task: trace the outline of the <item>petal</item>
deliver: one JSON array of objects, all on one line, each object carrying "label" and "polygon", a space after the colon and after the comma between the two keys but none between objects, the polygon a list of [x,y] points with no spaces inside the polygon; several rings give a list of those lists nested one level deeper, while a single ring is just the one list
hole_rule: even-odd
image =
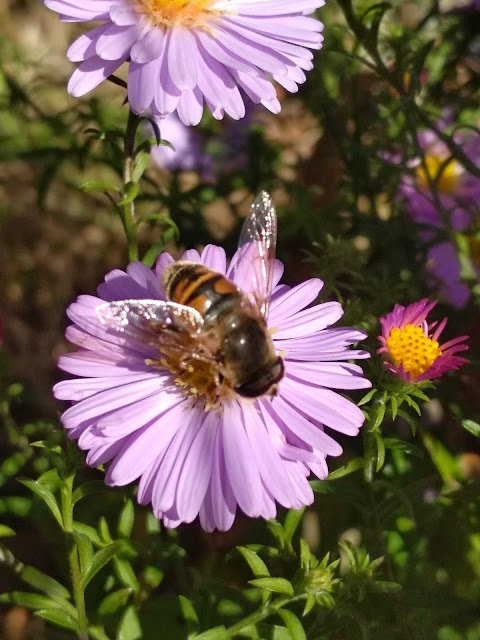
[{"label": "petal", "polygon": [[246,434],[243,414],[237,401],[233,400],[224,406],[224,422],[222,426],[223,444],[223,452],[228,476],[234,496],[240,507],[247,515],[254,517],[262,516],[263,490],[259,471],[252,459],[252,451]]},{"label": "petal", "polygon": [[185,402],[178,404],[152,424],[146,426],[140,431],[133,434],[129,437],[111,465],[106,476],[106,483],[112,486],[123,486],[141,476],[150,465],[161,456],[162,452],[167,448],[181,427],[181,419],[184,414],[184,408]]},{"label": "petal", "polygon": [[202,253],[200,258],[201,262],[214,271],[222,274],[226,274],[226,255],[224,249],[215,245],[207,245],[204,249]]}]

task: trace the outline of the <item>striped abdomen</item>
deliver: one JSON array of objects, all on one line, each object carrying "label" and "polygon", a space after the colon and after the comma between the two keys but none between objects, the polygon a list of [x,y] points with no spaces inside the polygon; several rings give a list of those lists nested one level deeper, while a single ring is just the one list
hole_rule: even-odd
[{"label": "striped abdomen", "polygon": [[242,295],[239,289],[223,275],[213,271],[199,263],[184,261],[177,261],[165,269],[163,279],[167,298],[173,302],[193,308],[199,312],[205,320],[213,320],[223,313],[230,310]]}]

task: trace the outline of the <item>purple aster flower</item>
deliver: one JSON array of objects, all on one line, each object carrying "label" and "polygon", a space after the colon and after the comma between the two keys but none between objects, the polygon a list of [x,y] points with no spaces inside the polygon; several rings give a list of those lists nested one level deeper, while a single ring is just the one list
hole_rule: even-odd
[{"label": "purple aster flower", "polygon": [[[398,193],[404,203],[406,211],[414,221],[426,227],[421,231],[421,238],[432,244],[427,256],[427,267],[431,275],[431,283],[456,307],[464,306],[470,297],[470,288],[460,280],[460,266],[454,244],[450,241],[434,242],[440,230],[462,232],[478,219],[478,204],[480,200],[480,179],[467,172],[451,155],[445,144],[437,138],[433,132],[422,132],[419,136],[419,142],[425,153],[424,157],[425,165],[418,158],[407,163],[414,173],[403,176]],[[480,168],[480,136],[458,131],[455,135],[455,140],[473,163]],[[442,212],[437,208],[431,192],[428,177],[436,183]],[[442,120],[438,125],[444,129],[448,123]],[[447,215],[449,229],[445,229],[445,215]]]},{"label": "purple aster flower", "polygon": [[261,103],[268,109],[277,113],[280,109],[272,79],[293,93],[305,79],[305,72],[313,67],[311,49],[320,49],[322,42],[322,23],[308,16],[324,4],[324,0],[170,0],[44,0],[46,6],[59,13],[62,20],[72,22],[97,21],[102,23],[76,40],[68,50],[68,59],[81,63],[70,79],[68,90],[72,96],[81,96],[93,89],[114,72],[125,62],[129,60],[128,83],[128,100],[133,111],[139,113],[150,111],[159,115],[166,115],[176,111],[183,123],[193,125],[199,123],[205,103],[215,117],[221,119],[225,113],[236,119],[242,118],[246,110],[240,89],[255,103]]},{"label": "purple aster flower", "polygon": [[385,366],[391,371],[407,383],[423,381],[439,377],[447,371],[459,369],[468,360],[455,355],[469,348],[465,343],[467,336],[458,337],[440,345],[438,340],[446,325],[448,319],[444,318],[440,323],[435,322],[428,325],[426,318],[438,302],[425,299],[406,307],[396,304],[393,311],[386,316],[381,318],[382,334],[379,338],[382,347],[377,352],[385,355],[386,359]]},{"label": "purple aster flower", "polygon": [[[130,264],[125,271],[113,270],[98,288],[98,297],[82,295],[66,311],[72,322],[65,335],[80,350],[61,356],[59,367],[80,378],[57,383],[54,396],[75,403],[61,417],[70,438],[77,439],[81,449],[88,450],[87,463],[93,467],[110,462],[105,483],[119,487],[139,479],[138,500],[141,504],[152,503],[154,514],[170,528],[198,517],[205,531],[230,529],[238,507],[249,516],[271,518],[276,515],[276,502],[290,509],[311,503],[314,497],[307,479],[311,472],[321,479],[327,475],[326,456],[338,456],[343,451],[330,433],[356,435],[364,420],[361,410],[335,390],[363,389],[370,386],[360,367],[348,361],[369,357],[365,351],[348,348],[366,335],[352,328],[330,328],[344,314],[338,301],[309,306],[317,297],[323,282],[314,278],[294,287],[278,284],[284,268],[280,262],[275,262],[268,320],[276,354],[281,354],[285,369],[276,394],[250,398],[238,395],[231,387],[212,402],[207,392],[213,383],[207,370],[199,382],[199,366],[193,355],[189,365],[182,360],[183,374],[176,373],[156,347],[134,341],[130,335],[114,332],[99,319],[98,309],[111,301],[165,301],[162,273],[174,260],[168,253],[161,254],[153,271],[138,262]],[[209,244],[200,255],[196,250],[187,251],[181,259],[200,263],[232,279],[245,291],[258,275],[255,266],[238,251],[228,269],[223,249]]]},{"label": "purple aster flower", "polygon": [[[428,131],[419,133],[418,141],[424,152],[425,167],[419,158],[407,163],[414,173],[403,177],[399,189],[399,195],[404,201],[407,213],[418,223],[439,228],[443,227],[442,212],[437,209],[430,190],[429,178],[436,183],[441,206],[449,215],[452,228],[456,231],[462,231],[471,223],[472,217],[478,210],[478,204],[480,197],[480,179],[466,171],[460,163],[452,157],[446,145],[436,137],[433,132]],[[457,132],[454,140],[475,165],[480,166],[480,136]]]}]

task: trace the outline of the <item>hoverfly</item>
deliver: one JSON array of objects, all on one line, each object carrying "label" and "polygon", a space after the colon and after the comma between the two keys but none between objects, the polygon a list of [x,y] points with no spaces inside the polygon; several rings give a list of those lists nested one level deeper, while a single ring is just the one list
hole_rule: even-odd
[{"label": "hoverfly", "polygon": [[[241,231],[235,262],[230,265],[229,278],[197,262],[180,260],[167,266],[162,276],[167,300],[125,300],[106,303],[97,308],[97,314],[101,321],[114,331],[123,333],[133,340],[158,348],[159,359],[152,364],[175,373],[177,383],[186,387],[192,396],[207,396],[207,406],[213,406],[219,398],[232,391],[241,396],[253,398],[264,395],[273,395],[284,374],[284,363],[276,351],[266,323],[273,278],[277,229],[276,212],[270,197],[266,192],[261,192],[255,200]],[[237,272],[240,277],[234,282]]]}]

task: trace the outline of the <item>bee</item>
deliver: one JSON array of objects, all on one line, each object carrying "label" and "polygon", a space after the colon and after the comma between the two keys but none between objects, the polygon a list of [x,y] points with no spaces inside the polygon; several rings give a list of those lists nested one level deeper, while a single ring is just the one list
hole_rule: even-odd
[{"label": "bee", "polygon": [[[254,398],[264,395],[274,395],[285,370],[283,360],[277,353],[266,322],[272,285],[277,231],[277,221],[275,209],[269,195],[262,191],[255,200],[241,230],[235,262],[230,265],[229,278],[197,262],[180,260],[166,267],[162,276],[167,300],[122,300],[99,305],[97,315],[108,328],[126,335],[131,339],[158,348],[159,360],[150,362],[175,374],[177,383],[186,387],[193,396],[206,396],[208,406],[212,406],[230,390],[242,397]],[[233,281],[241,264],[241,288]]]}]

